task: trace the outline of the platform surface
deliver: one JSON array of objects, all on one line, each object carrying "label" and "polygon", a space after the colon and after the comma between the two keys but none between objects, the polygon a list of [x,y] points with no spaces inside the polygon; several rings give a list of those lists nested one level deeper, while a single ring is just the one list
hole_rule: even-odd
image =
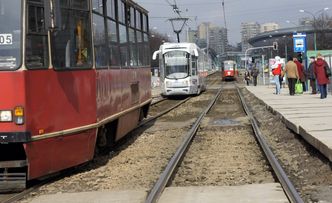
[{"label": "platform surface", "polygon": [[306,93],[300,95],[290,96],[289,94],[288,88],[283,88],[280,95],[273,94],[275,90],[272,85],[271,87],[264,86],[247,86],[247,89],[259,99],[265,103],[271,111],[281,116],[287,127],[300,135],[310,144],[318,150],[332,162],[332,96],[330,92],[326,99],[320,99],[320,94],[313,95]]},{"label": "platform surface", "polygon": [[166,188],[164,192],[158,202],[159,203],[228,203],[232,202],[241,203],[284,203],[289,202],[282,189],[279,183],[269,183],[267,184],[257,184],[238,186],[223,186],[193,187],[172,187]]}]

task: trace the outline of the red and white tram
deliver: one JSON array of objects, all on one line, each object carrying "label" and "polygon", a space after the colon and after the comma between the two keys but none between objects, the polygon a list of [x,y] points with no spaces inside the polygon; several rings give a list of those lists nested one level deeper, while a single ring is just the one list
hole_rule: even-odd
[{"label": "red and white tram", "polygon": [[236,80],[236,79],[238,75],[238,71],[236,62],[231,60],[226,60],[225,62],[224,60],[224,65],[222,69],[222,80]]},{"label": "red and white tram", "polygon": [[148,18],[147,11],[130,0],[70,0],[66,1],[48,0],[0,0],[0,150],[0,191],[3,191],[25,186],[25,181],[37,178],[92,160],[96,147],[106,147],[118,140],[134,128],[142,117],[147,115],[151,99],[151,80],[148,37]]}]

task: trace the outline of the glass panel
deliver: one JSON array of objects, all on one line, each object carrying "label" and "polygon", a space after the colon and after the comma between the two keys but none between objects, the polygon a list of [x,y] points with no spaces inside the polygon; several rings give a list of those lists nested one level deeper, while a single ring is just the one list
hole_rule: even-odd
[{"label": "glass panel", "polygon": [[130,28],[129,31],[129,42],[134,43],[136,42],[135,31],[135,30]]},{"label": "glass panel", "polygon": [[142,29],[141,24],[141,13],[140,12],[136,10],[136,28],[140,30]]},{"label": "glass panel", "polygon": [[21,62],[21,49],[20,51],[21,43],[21,17],[22,19],[21,12],[21,0],[1,0],[0,3],[0,62],[0,70],[12,70],[16,69],[20,66]]},{"label": "glass panel", "polygon": [[109,41],[114,42],[118,42],[117,31],[117,27],[115,22],[110,20],[107,21],[108,25],[108,35]]},{"label": "glass panel", "polygon": [[100,13],[98,14],[103,14],[103,0],[92,0],[92,7],[93,11]]},{"label": "glass panel", "polygon": [[83,68],[87,68],[91,67],[91,41],[90,16],[88,11],[79,11],[70,9],[62,9],[62,30],[55,33],[53,43],[52,45],[53,51],[52,53],[54,66],[57,68],[67,68],[72,67]]},{"label": "glass panel", "polygon": [[138,58],[137,56],[138,60],[138,66],[143,66],[144,64],[144,45],[140,43],[139,45],[138,43]]},{"label": "glass panel", "polygon": [[137,32],[137,41],[138,43],[142,42],[143,38],[142,37],[142,33],[138,31]]},{"label": "glass panel", "polygon": [[144,42],[148,42],[149,40],[148,35],[146,34],[144,34]]},{"label": "glass panel", "polygon": [[110,45],[110,61],[111,67],[117,67],[121,65],[120,61],[119,48],[118,46],[114,45]]},{"label": "glass panel", "polygon": [[123,2],[120,0],[118,0],[118,21],[124,23],[125,23],[125,6],[124,2]]},{"label": "glass panel", "polygon": [[143,15],[143,31],[147,32],[148,28],[148,23],[147,25],[148,21],[147,23],[147,17],[144,13]]},{"label": "glass panel", "polygon": [[135,12],[134,8],[131,7],[130,10],[130,25],[131,27],[135,27]]},{"label": "glass panel", "polygon": [[122,46],[120,47],[121,61],[121,65],[125,67],[128,67],[129,65],[129,60],[128,47],[126,46]]},{"label": "glass panel", "polygon": [[189,61],[187,57],[188,53],[183,51],[171,51],[164,54],[165,71],[165,75],[167,78],[174,79],[178,79],[187,77],[189,72]]},{"label": "glass panel", "polygon": [[[77,9],[88,10],[89,6],[88,5],[89,1],[87,0],[71,0],[71,8]],[[102,4],[102,0],[100,0],[101,5]]]},{"label": "glass panel", "polygon": [[130,55],[131,53],[130,58],[131,56],[130,62],[130,66],[137,66],[137,61],[138,57],[137,52],[137,45],[135,44],[131,44],[130,47]]},{"label": "glass panel", "polygon": [[107,67],[108,65],[108,48],[106,43],[105,30],[104,18],[98,15],[94,15],[93,18],[94,39],[95,52],[96,62],[96,67]]},{"label": "glass panel", "polygon": [[107,0],[107,16],[111,17],[112,19],[116,19],[115,4],[115,0]]},{"label": "glass panel", "polygon": [[26,64],[27,68],[31,69],[48,68],[49,63],[48,56],[48,49],[47,36],[30,35],[27,36],[26,51]]},{"label": "glass panel", "polygon": [[126,43],[127,41],[127,31],[126,26],[119,24],[119,29],[120,43]]},{"label": "glass panel", "polygon": [[26,3],[28,3],[28,11],[27,16],[28,22],[28,26],[27,30],[28,30],[26,41],[26,64],[27,68],[31,69],[48,68],[49,63],[48,54],[48,41],[47,34],[44,23],[44,5],[40,2],[38,3],[34,0],[30,0]]}]

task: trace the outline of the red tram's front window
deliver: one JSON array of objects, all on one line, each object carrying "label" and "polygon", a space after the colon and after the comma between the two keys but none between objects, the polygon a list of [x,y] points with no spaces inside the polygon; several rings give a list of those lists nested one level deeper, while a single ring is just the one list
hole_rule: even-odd
[{"label": "red tram's front window", "polygon": [[21,22],[22,18],[21,13],[22,13],[21,9],[21,0],[1,0],[0,3],[0,62],[0,70],[14,70],[18,69],[21,64]]},{"label": "red tram's front window", "polygon": [[234,65],[232,64],[225,64],[224,67],[225,72],[226,70],[229,71],[233,71],[234,69]]}]

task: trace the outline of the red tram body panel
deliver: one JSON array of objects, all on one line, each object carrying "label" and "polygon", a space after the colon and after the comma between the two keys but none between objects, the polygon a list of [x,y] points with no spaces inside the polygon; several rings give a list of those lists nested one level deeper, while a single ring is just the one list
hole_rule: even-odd
[{"label": "red tram body panel", "polygon": [[[79,9],[74,2],[65,1],[51,7],[48,1],[42,2],[27,0],[24,4],[20,1],[4,0],[2,6],[5,11],[1,14],[0,23],[13,19],[10,26],[1,26],[0,32],[0,108],[0,191],[10,191],[14,189],[23,189],[27,180],[38,178],[86,162],[93,159],[96,147],[108,147],[131,131],[147,113],[151,102],[151,71],[149,63],[148,36],[148,22],[147,11],[130,0],[108,1],[115,4],[109,7],[103,0],[103,6],[109,8],[113,6],[120,7],[115,11],[124,13],[131,21],[124,20],[112,14],[90,7],[96,1],[82,0]],[[54,12],[56,16],[66,12],[73,19],[57,22],[58,18],[53,15],[44,14],[44,10]],[[106,30],[104,22],[112,22],[123,29],[117,31],[111,30]],[[49,30],[45,28],[52,26],[51,21],[64,25],[61,29],[53,28]],[[10,12],[15,8],[19,8],[15,20]],[[116,38],[109,39],[107,32],[111,32]],[[63,12],[50,11],[53,9],[63,10]],[[47,22],[39,25],[38,22]],[[117,54],[112,54],[115,49]],[[26,31],[23,25],[27,25]]]}]

